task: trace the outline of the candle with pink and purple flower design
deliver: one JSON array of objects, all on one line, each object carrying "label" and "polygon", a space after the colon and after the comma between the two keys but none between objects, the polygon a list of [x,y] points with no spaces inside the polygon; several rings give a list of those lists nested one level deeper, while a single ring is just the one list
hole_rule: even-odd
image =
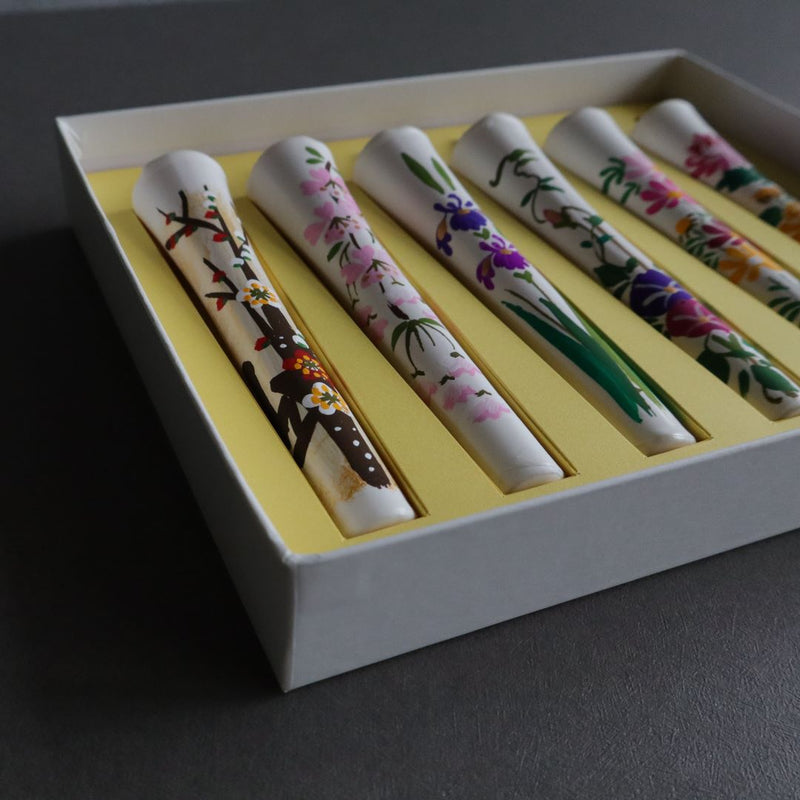
[{"label": "candle with pink and purple flower design", "polygon": [[248,181],[248,194],[303,255],[343,306],[465,449],[504,492],[515,491],[564,478],[562,470],[476,364],[378,240],[338,170],[333,155],[324,143],[302,135],[280,141],[263,152]]},{"label": "candle with pink and purple flower design", "polygon": [[357,182],[465,283],[469,288],[645,454],[656,454],[695,442],[694,438],[679,422],[634,365],[616,351],[514,246],[484,213],[439,156],[428,137],[417,128],[405,127],[381,132],[369,142],[356,161],[354,174]]},{"label": "candle with pink and purple flower design", "polygon": [[732,388],[769,419],[779,419],[800,414],[800,387],[768,358],[647,257],[599,216],[538,147],[522,121],[506,113],[486,116],[467,131],[456,145],[452,160],[457,169],[598,282],[625,305]]},{"label": "candle with pink and purple flower design", "polygon": [[663,101],[652,107],[639,118],[631,134],[636,142],[695,178],[717,190],[795,240],[800,241],[800,200],[792,196],[781,186],[764,175],[709,124],[692,104],[685,100],[676,98]]},{"label": "candle with pink and purple flower design", "polygon": [[719,220],[666,176],[617,125],[608,113],[600,109],[588,107],[573,113],[557,124],[549,135],[544,148],[548,154],[673,240],[689,253],[794,324],[800,326],[800,280],[749,241]]}]

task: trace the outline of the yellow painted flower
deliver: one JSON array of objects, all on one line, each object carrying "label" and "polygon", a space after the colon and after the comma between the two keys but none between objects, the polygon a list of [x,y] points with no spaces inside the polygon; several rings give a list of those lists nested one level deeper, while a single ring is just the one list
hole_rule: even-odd
[{"label": "yellow painted flower", "polygon": [[726,257],[720,260],[718,270],[734,283],[739,284],[744,281],[755,281],[759,276],[762,269],[771,270],[780,270],[781,268],[766,255],[745,241],[738,244],[724,249]]},{"label": "yellow painted flower", "polygon": [[303,406],[311,410],[315,408],[319,410],[322,414],[330,415],[337,411],[341,411],[347,413],[348,409],[346,404],[339,394],[333,388],[322,382],[317,382],[312,385],[311,393],[305,396],[302,401]]},{"label": "yellow painted flower", "polygon": [[269,287],[255,280],[251,279],[244,288],[238,291],[236,298],[237,301],[246,303],[255,308],[265,305],[277,306],[279,303],[277,296]]}]

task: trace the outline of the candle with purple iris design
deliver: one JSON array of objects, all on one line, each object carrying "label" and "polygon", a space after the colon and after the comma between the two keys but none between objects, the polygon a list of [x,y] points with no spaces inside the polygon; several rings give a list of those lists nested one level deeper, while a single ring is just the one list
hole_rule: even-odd
[{"label": "candle with purple iris design", "polygon": [[794,324],[800,326],[800,279],[784,269],[767,254],[716,218],[667,177],[622,131],[606,111],[589,107],[573,113],[558,123],[550,133],[544,148],[549,155],[617,201],[682,247],[686,251]]},{"label": "candle with purple iris design", "polygon": [[418,129],[405,127],[382,132],[372,139],[358,157],[355,168],[355,180],[477,294],[499,316],[559,372],[645,454],[656,454],[695,442],[694,438],[676,419],[640,373],[596,331],[494,225],[444,163],[426,135]]},{"label": "candle with purple iris design", "polygon": [[461,444],[505,493],[561,479],[565,474],[487,378],[401,270],[373,232],[337,168],[333,155],[325,144],[303,135],[281,141],[266,150],[255,165],[247,185],[250,197],[298,249],[349,313]]},{"label": "candle with purple iris design", "polygon": [[779,419],[800,414],[800,387],[766,357],[602,219],[562,175],[533,140],[523,122],[508,114],[492,114],[479,121],[462,136],[455,148],[452,161],[455,167],[641,317],[736,391],[769,419]]},{"label": "candle with purple iris design", "polygon": [[231,199],[224,171],[214,159],[195,151],[176,151],[146,164],[132,194],[135,212],[188,285],[255,398],[345,537],[354,536],[414,518],[415,514],[317,356],[306,343],[252,249]]},{"label": "candle with purple iris design", "polygon": [[724,194],[795,240],[800,241],[800,201],[779,185],[765,176],[710,125],[692,104],[682,99],[669,99],[655,105],[641,116],[630,135],[636,142],[695,178]]}]

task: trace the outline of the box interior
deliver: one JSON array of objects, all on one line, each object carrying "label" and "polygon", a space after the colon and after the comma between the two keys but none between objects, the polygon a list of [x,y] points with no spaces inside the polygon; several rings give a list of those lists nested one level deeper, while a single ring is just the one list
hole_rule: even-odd
[{"label": "box interior", "polygon": [[[307,267],[245,196],[244,188],[250,169],[263,148],[282,135],[304,132],[326,139],[347,179],[356,155],[374,129],[374,115],[361,130],[349,131],[346,139],[296,121],[287,132],[269,127],[257,149],[211,147],[226,171],[233,195],[251,240],[320,352],[333,366],[346,393],[420,513],[417,520],[349,540],[342,537],[130,208],[130,194],[141,164],[155,153],[135,153],[95,156],[87,162],[89,184],[140,284],[238,469],[290,551],[299,554],[321,554],[387,537],[427,529],[452,520],[514,504],[536,505],[550,496],[800,428],[800,419],[771,422],[466,181],[476,200],[533,264],[659,386],[701,441],[694,446],[646,458],[441,265],[352,184],[357,200],[384,244],[570,474],[563,481],[507,495],[500,492],[381,355]],[[587,185],[568,176],[600,214],[794,376],[800,375],[800,331]],[[797,272],[800,262],[800,246],[705,186],[660,163],[666,173],[714,213]],[[563,110],[589,102],[627,100],[608,108],[626,130],[648,103],[670,95],[676,72],[692,70],[682,59],[661,57],[649,72],[638,65],[638,83],[620,81],[615,91],[625,96],[564,102]],[[403,122],[425,126],[446,161],[459,134],[484,111],[466,114],[457,101],[454,109],[437,109],[442,122],[465,122],[455,126],[432,125],[428,108],[419,111],[419,101]],[[552,113],[551,98],[510,109],[521,113],[539,143],[564,112]],[[767,146],[754,148],[741,138],[736,141],[763,171],[798,193],[800,182],[791,170],[767,157]],[[692,98],[710,118],[703,98]],[[184,144],[169,145],[200,147],[187,136]]]}]

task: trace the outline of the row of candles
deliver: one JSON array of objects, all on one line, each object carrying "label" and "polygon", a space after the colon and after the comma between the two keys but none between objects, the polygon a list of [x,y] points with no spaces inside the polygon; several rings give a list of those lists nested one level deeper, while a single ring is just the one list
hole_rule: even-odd
[{"label": "row of candles", "polygon": [[[491,114],[472,126],[455,145],[454,167],[772,421],[800,414],[800,387],[794,379],[604,220],[564,177],[548,154],[656,227],[678,244],[793,323],[800,324],[800,280],[676,187],[602,109],[586,108],[561,120],[540,149],[521,120],[506,114]],[[344,535],[354,536],[413,518],[415,513],[318,356],[310,347],[254,252],[234,206],[222,167],[207,154],[178,150],[146,164],[133,192],[133,208],[199,303],[258,402]],[[346,184],[327,145],[304,135],[274,143],[257,161],[248,181],[248,195],[294,246],[390,362],[503,492],[512,492],[564,478],[563,471],[380,242]],[[353,179],[647,456],[687,446],[696,441],[638,369],[562,295],[495,225],[420,129],[402,127],[378,133],[357,157]],[[641,116],[632,136],[653,152],[726,194],[785,233],[800,239],[800,203],[763,175],[703,120],[687,101],[669,99]]]}]

